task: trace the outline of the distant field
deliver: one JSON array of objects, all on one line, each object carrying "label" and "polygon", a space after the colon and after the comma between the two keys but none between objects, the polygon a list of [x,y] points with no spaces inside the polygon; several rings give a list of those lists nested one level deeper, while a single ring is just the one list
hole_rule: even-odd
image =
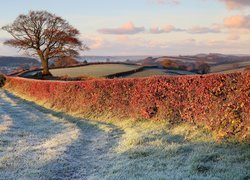
[{"label": "distant field", "polygon": [[53,69],[50,70],[53,76],[62,76],[67,75],[71,77],[75,77],[87,75],[88,76],[99,77],[103,77],[114,74],[128,71],[135,70],[141,66],[132,65],[118,64],[96,64],[94,65],[90,65],[86,66],[69,68]]},{"label": "distant field", "polygon": [[125,77],[134,78],[148,77],[153,76],[163,76],[168,75],[172,76],[181,75],[187,75],[196,74],[188,71],[174,70],[161,69],[153,68],[148,68],[150,69],[146,69],[142,71],[133,73],[133,74],[127,76]]},{"label": "distant field", "polygon": [[177,75],[191,75],[196,74],[196,73],[188,71],[180,70],[172,70],[168,69],[167,72],[168,74]]},{"label": "distant field", "polygon": [[245,61],[241,62],[238,62],[225,64],[221,64],[213,66],[212,65],[210,71],[211,73],[222,72],[234,72],[240,69],[240,68],[244,68],[243,69],[250,66],[250,61]]},{"label": "distant field", "polygon": [[150,70],[152,69],[147,69],[145,70],[131,74],[131,75],[125,77],[134,78],[147,77],[152,76],[156,76],[171,75],[161,70],[154,69]]},{"label": "distant field", "polygon": [[237,68],[235,69],[227,70],[219,72],[217,73],[230,73],[239,72],[244,70],[247,68]]}]

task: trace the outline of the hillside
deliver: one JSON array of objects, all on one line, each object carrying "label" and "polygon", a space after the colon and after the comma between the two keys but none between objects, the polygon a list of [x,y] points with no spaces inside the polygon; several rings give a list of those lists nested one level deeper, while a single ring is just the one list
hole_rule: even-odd
[{"label": "hillside", "polygon": [[7,74],[16,69],[23,68],[25,69],[33,67],[40,67],[41,64],[40,63],[37,59],[26,57],[18,57],[4,56],[0,56],[0,73],[5,73]]},{"label": "hillside", "polygon": [[199,73],[199,64],[204,63],[202,64],[207,64],[210,68],[210,73],[220,73],[235,72],[243,70],[250,67],[250,56],[225,55],[223,54],[197,54],[199,55],[187,56],[168,56],[152,57],[148,57],[144,59],[136,61],[136,63],[146,66],[156,66],[160,67],[165,66],[162,64],[169,64],[164,68],[171,69],[176,69],[189,71]]}]

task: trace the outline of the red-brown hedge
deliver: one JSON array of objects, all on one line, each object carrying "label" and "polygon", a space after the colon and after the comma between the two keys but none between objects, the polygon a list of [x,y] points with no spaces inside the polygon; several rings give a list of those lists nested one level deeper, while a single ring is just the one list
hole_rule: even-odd
[{"label": "red-brown hedge", "polygon": [[204,126],[216,132],[222,137],[235,137],[249,141],[250,111],[250,75],[249,70],[241,73],[225,74],[214,74],[202,76],[196,76],[154,77],[134,79],[114,79],[110,80],[106,79],[70,82],[50,81],[33,80],[13,77],[8,77],[5,88],[21,96],[29,97],[31,101],[42,101],[52,108],[66,112],[72,112],[79,113],[86,117],[92,114],[105,115],[109,114],[110,116],[119,118],[148,119],[164,119],[169,120],[173,123],[180,121],[185,121]]}]

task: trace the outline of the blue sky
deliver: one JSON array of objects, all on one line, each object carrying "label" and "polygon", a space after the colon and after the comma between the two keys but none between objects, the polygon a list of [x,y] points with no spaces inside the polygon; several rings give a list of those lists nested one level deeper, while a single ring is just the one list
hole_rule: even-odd
[{"label": "blue sky", "polygon": [[[81,54],[88,55],[182,55],[202,53],[248,54],[250,54],[250,0],[125,0],[42,0],[13,0],[5,1],[1,2],[0,13],[0,25],[1,27],[14,21],[17,16],[22,13],[26,14],[31,10],[46,10],[64,18],[81,31],[80,39],[92,49]],[[1,30],[0,33],[0,55],[23,55],[15,49],[9,47],[3,46],[2,42],[10,37],[7,33]]]}]

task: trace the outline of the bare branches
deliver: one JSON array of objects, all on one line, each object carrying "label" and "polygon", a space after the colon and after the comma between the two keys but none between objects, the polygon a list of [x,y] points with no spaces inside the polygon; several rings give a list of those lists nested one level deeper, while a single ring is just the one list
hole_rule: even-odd
[{"label": "bare branches", "polygon": [[55,57],[66,56],[74,56],[78,55],[78,51],[83,51],[88,49],[78,38],[79,34],[80,34],[78,30],[73,27],[65,20],[57,16],[46,11],[31,11],[26,15],[21,14],[17,18],[12,24],[2,27],[2,29],[8,32],[12,35],[13,39],[5,41],[5,44],[24,50],[30,51],[32,55],[36,54],[43,60],[47,60]]}]

